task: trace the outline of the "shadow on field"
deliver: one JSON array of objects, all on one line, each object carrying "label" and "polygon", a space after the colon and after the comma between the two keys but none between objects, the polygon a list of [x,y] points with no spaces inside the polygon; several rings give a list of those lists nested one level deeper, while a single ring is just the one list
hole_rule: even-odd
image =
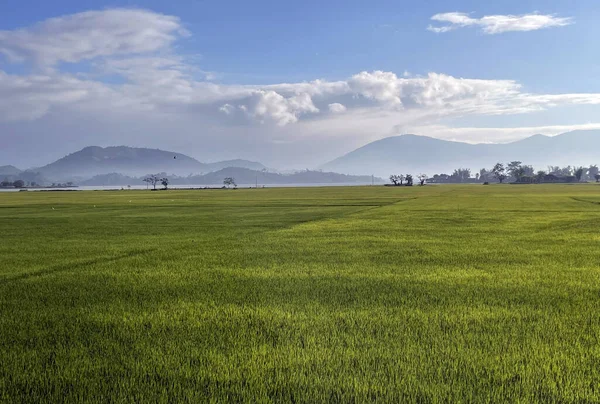
[{"label": "shadow on field", "polygon": [[582,202],[591,204],[600,205],[600,201],[588,200],[575,197],[571,197],[571,199],[578,202]]},{"label": "shadow on field", "polygon": [[40,270],[11,277],[6,277],[0,280],[0,284],[9,284],[9,283],[27,279],[34,278],[57,273],[65,271],[77,269],[92,265],[99,264],[109,263],[136,256],[141,255],[155,251],[155,249],[136,249],[123,254],[111,257],[100,257],[88,260],[73,263],[73,262],[51,266]]}]

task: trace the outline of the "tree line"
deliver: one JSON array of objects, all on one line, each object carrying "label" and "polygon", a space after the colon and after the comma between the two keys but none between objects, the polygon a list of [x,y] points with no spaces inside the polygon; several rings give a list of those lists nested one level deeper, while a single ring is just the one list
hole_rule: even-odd
[{"label": "tree line", "polygon": [[568,166],[564,167],[556,166],[548,166],[546,170],[535,170],[533,166],[524,164],[520,161],[512,161],[506,164],[499,162],[490,169],[483,168],[473,175],[470,169],[466,168],[456,168],[452,174],[436,174],[426,180],[427,182],[438,183],[488,183],[494,181],[501,183],[507,182],[520,183],[541,183],[595,181],[600,183],[600,173],[597,165],[590,165],[589,167],[577,166]]},{"label": "tree line", "polygon": [[[36,187],[40,187],[41,185],[34,181],[25,181],[20,179],[13,181],[6,179],[0,182],[0,187],[5,188],[17,188]],[[71,187],[74,185],[73,182],[68,182],[64,183],[53,183],[49,186],[52,188],[60,188]]]}]

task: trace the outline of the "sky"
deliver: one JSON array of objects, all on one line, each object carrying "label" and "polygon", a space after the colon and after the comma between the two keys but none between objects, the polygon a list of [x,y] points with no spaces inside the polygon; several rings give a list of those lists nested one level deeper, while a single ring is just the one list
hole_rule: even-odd
[{"label": "sky", "polygon": [[206,162],[244,157],[280,169],[313,168],[374,140],[408,133],[473,143],[504,143],[540,133],[554,135],[572,130],[600,128],[600,52],[598,48],[600,6],[593,0],[496,1],[364,1],[344,0],[289,2],[282,1],[116,0],[108,2],[85,0],[4,0],[0,5],[0,165],[11,164],[23,168],[40,166],[89,145],[151,147],[184,153]]}]

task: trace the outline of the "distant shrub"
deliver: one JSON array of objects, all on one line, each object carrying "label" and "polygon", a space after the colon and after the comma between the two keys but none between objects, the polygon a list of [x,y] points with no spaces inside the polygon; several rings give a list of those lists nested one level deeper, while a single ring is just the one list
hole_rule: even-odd
[{"label": "distant shrub", "polygon": [[488,183],[487,181],[482,184],[484,185],[489,185],[489,181]]}]

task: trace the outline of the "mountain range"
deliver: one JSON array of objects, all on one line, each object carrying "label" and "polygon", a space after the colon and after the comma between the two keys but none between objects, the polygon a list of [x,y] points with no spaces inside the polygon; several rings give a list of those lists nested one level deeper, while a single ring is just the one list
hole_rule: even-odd
[{"label": "mountain range", "polygon": [[[386,138],[370,143],[319,167],[322,171],[355,175],[374,175],[385,178],[391,174],[424,173],[431,175],[438,173],[450,173],[457,168],[469,168],[474,171],[484,168],[490,168],[497,162],[521,161],[525,164],[533,165],[535,169],[545,169],[550,165],[587,165],[600,163],[600,130],[574,131],[551,137],[542,135],[535,135],[515,142],[503,144],[472,144],[407,134]],[[269,170],[261,163],[240,159],[209,163],[204,163],[184,154],[156,149],[128,147],[124,146],[104,147],[90,146],[44,166],[27,170],[21,170],[13,166],[0,166],[0,179],[14,180],[19,179],[40,184],[55,182],[66,182],[83,183],[93,178],[93,183],[116,185],[125,185],[136,178],[153,173],[165,173],[169,176],[201,180],[207,184],[219,183],[210,173],[219,172],[218,176],[226,173],[228,168],[236,168],[240,183],[244,183],[243,177],[249,180]],[[326,176],[310,174],[310,178],[317,182],[329,182]],[[278,182],[290,180],[272,177]],[[350,178],[339,177],[345,181],[355,181]],[[300,181],[301,175],[294,178]]]},{"label": "mountain range", "polygon": [[[349,175],[327,172],[307,170],[286,174],[254,170],[237,167],[227,167],[220,170],[201,175],[185,176],[187,177],[169,176],[169,182],[170,186],[185,185],[194,185],[199,186],[212,185],[223,185],[224,178],[231,177],[235,179],[236,183],[246,186],[251,185],[298,184],[333,184],[337,183],[358,184],[383,183],[383,179],[370,176]],[[85,186],[111,186],[144,185],[143,177],[130,177],[115,173],[95,176],[78,184]]]},{"label": "mountain range", "polygon": [[45,166],[28,170],[39,173],[46,178],[56,181],[79,181],[99,175],[111,173],[117,173],[127,176],[141,176],[151,173],[164,172],[170,175],[185,175],[205,173],[219,170],[228,167],[238,167],[259,170],[267,169],[261,163],[238,159],[211,163],[203,163],[184,154],[156,149],[125,147],[127,146],[106,147],[90,146],[62,158]]},{"label": "mountain range", "polygon": [[469,168],[476,170],[483,168],[490,168],[497,162],[521,161],[525,164],[533,165],[537,169],[545,169],[550,165],[587,165],[600,163],[600,131],[592,130],[588,131],[574,131],[551,137],[538,134],[515,142],[503,144],[473,144],[442,140],[425,136],[405,135],[390,137],[372,142],[326,164],[320,167],[325,170],[351,174],[361,174],[370,173],[385,177],[391,174],[398,174],[423,172],[431,175],[435,173],[450,173],[457,168]]}]

